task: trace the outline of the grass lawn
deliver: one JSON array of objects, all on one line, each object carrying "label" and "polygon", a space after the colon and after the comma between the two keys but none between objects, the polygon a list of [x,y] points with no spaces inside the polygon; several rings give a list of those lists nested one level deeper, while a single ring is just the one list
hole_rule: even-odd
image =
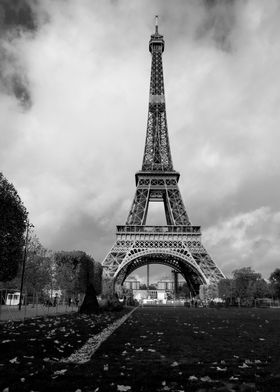
[{"label": "grass lawn", "polygon": [[39,378],[42,389],[47,387],[46,380],[53,374],[52,369],[62,358],[66,358],[82,346],[83,346],[90,336],[97,334],[109,325],[122,316],[131,310],[125,308],[122,312],[105,312],[99,315],[94,315],[90,316],[73,313],[61,315],[26,319],[22,321],[9,322],[0,324],[0,391],[9,388],[9,392],[16,391],[27,391],[32,390],[33,380]]},{"label": "grass lawn", "polygon": [[241,391],[280,391],[280,309],[219,309],[151,308],[138,308],[129,319],[106,340],[87,363],[65,363],[60,360],[68,356],[83,345],[89,339],[125,313],[107,313],[91,317],[72,314],[1,325],[0,378],[0,391],[9,388],[9,392],[16,391],[75,391],[79,392],[126,391]]}]

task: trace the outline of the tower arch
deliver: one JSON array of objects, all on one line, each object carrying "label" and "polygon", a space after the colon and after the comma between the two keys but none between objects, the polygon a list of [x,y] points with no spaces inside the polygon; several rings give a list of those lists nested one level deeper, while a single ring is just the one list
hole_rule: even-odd
[{"label": "tower arch", "polygon": [[170,251],[147,250],[138,252],[128,257],[126,261],[120,265],[114,276],[114,291],[117,286],[122,286],[126,278],[136,270],[141,267],[146,265],[157,264],[168,266],[183,276],[193,295],[197,294],[199,290],[199,286],[202,284],[208,284],[209,282],[207,278],[201,269],[191,257],[187,257],[175,251]]}]

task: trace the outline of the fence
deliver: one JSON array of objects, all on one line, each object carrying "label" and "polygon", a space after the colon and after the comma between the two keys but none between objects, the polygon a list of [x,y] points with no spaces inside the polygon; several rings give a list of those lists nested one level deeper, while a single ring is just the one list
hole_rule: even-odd
[{"label": "fence", "polygon": [[264,307],[279,308],[280,306],[280,301],[278,300],[273,299],[269,298],[258,298],[254,300],[254,306],[257,307]]},{"label": "fence", "polygon": [[9,321],[23,320],[27,318],[60,314],[70,312],[74,312],[78,310],[78,302],[63,295],[59,296],[49,297],[47,298],[36,292],[31,295],[27,295],[27,293],[23,293],[22,300],[21,310],[19,310],[19,292],[10,290],[0,290],[0,321]]}]

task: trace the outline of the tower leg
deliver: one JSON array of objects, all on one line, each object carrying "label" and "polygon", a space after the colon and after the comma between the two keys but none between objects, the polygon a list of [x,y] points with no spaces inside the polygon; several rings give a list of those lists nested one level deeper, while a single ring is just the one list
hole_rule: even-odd
[{"label": "tower leg", "polygon": [[114,291],[114,279],[108,278],[103,278],[102,283],[102,295],[106,297],[109,297],[113,295]]},{"label": "tower leg", "polygon": [[150,273],[149,268],[149,262],[147,265],[147,293],[149,299],[149,271]]},{"label": "tower leg", "polygon": [[174,275],[174,299],[177,299],[178,295],[178,272],[174,270],[172,270],[172,272]]}]

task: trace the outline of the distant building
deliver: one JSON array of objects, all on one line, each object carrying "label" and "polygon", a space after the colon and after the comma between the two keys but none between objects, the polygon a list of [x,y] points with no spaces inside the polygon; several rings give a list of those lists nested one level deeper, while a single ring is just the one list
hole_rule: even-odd
[{"label": "distant building", "polygon": [[140,288],[140,281],[139,281],[133,276],[129,276],[131,277],[128,277],[125,281],[123,285],[125,289],[139,290]]},{"label": "distant building", "polygon": [[[159,290],[174,291],[174,278],[168,276],[160,279],[157,283],[157,289]],[[182,280],[178,280],[178,287],[182,287],[185,282],[185,281],[181,279]]]},{"label": "distant building", "polygon": [[[154,289],[150,288],[149,290],[145,289],[140,289],[141,282],[133,276],[129,276],[123,284],[124,289],[133,290],[133,297],[140,302],[145,301],[143,302],[150,301],[155,301],[158,303],[166,303],[167,299],[173,298],[174,292],[174,277],[166,276],[162,278],[156,283],[149,286],[154,286]],[[182,279],[178,281],[178,287],[180,287],[186,282]]]},{"label": "distant building", "polygon": [[149,301],[155,301],[159,303],[166,303],[167,299],[167,296],[165,291],[151,290],[134,290],[133,293],[134,298],[138,301],[141,302],[145,303],[149,303]]}]

